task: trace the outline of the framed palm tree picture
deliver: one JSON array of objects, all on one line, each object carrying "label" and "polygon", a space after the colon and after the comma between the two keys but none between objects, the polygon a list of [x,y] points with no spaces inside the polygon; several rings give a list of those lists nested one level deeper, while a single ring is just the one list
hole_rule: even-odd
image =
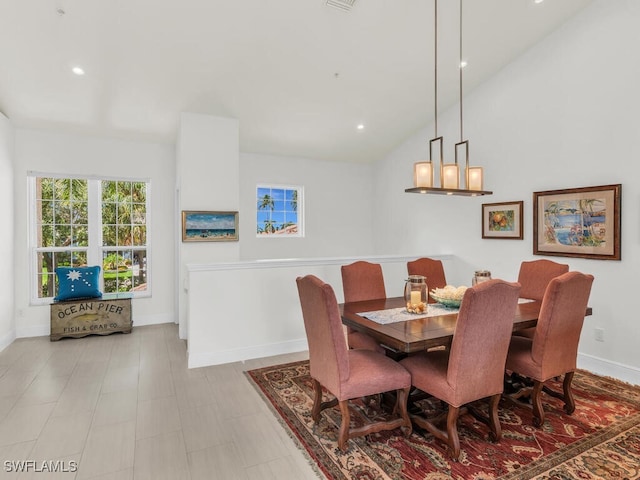
[{"label": "framed palm tree picture", "polygon": [[302,237],[304,232],[302,218],[303,206],[303,188],[299,186],[258,185],[256,197],[256,235],[261,238]]},{"label": "framed palm tree picture", "polygon": [[539,255],[575,257],[608,260],[621,260],[621,240],[620,236],[621,214],[621,184],[610,185],[537,192],[533,192],[533,220],[534,224],[533,253]]},{"label": "framed palm tree picture", "polygon": [[227,241],[239,241],[238,226],[238,212],[222,211],[182,211],[182,242],[204,242]]}]

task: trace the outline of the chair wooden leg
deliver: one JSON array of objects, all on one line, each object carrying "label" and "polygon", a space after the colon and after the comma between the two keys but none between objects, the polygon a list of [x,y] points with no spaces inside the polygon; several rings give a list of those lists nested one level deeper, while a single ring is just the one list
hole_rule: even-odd
[{"label": "chair wooden leg", "polygon": [[498,394],[492,396],[489,401],[489,412],[490,440],[498,442],[501,438],[501,427],[498,414],[498,405],[502,394]]},{"label": "chair wooden leg", "polygon": [[322,410],[335,406],[339,402],[335,398],[327,402],[322,403],[322,386],[316,379],[312,379],[313,381],[314,399],[312,410],[312,418],[316,425],[319,421]]},{"label": "chair wooden leg", "polygon": [[448,409],[447,422],[447,441],[449,448],[449,452],[451,459],[457,461],[460,455],[460,445],[459,438],[457,430],[457,422],[459,414],[460,408],[449,405]]},{"label": "chair wooden leg", "polygon": [[542,391],[543,383],[535,379],[531,394],[531,399],[533,407],[533,422],[534,426],[539,427],[543,425],[545,416],[542,403]]},{"label": "chair wooden leg", "polygon": [[343,400],[338,402],[339,404],[341,415],[341,424],[339,430],[338,443],[339,449],[343,451],[346,449],[346,445],[349,438],[349,432],[350,416],[348,404],[348,400]]},{"label": "chair wooden leg", "polygon": [[566,372],[563,383],[564,399],[565,405],[564,409],[567,414],[570,415],[575,411],[575,402],[572,393],[571,386],[574,372]]},{"label": "chair wooden leg", "polygon": [[408,414],[408,400],[410,388],[397,390],[397,398],[393,413],[395,414],[399,413],[403,421],[403,425],[401,429],[405,437],[409,437],[412,432],[412,424],[410,418]]},{"label": "chair wooden leg", "polygon": [[313,379],[314,401],[312,409],[312,417],[313,421],[317,424],[318,423],[321,410],[322,396],[322,388],[319,382],[315,379]]}]

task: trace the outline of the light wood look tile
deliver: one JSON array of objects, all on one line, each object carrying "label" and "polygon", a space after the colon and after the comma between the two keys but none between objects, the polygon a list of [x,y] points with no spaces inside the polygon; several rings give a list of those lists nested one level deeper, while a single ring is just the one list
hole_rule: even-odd
[{"label": "light wood look tile", "polygon": [[118,423],[132,421],[136,421],[138,404],[137,389],[131,389],[122,391],[104,393],[99,396],[93,420],[92,426],[98,426]]},{"label": "light wood look tile", "polygon": [[137,480],[157,480],[161,479],[172,480],[189,480],[190,476],[184,444],[181,431],[176,431],[148,438],[141,439],[136,442],[136,459],[134,467],[134,478]]},{"label": "light wood look tile", "polygon": [[191,480],[226,480],[230,479],[239,480],[247,479],[245,469],[242,465],[236,447],[235,443],[227,443],[217,446],[189,453],[188,457]]},{"label": "light wood look tile", "polygon": [[136,439],[141,439],[171,432],[182,429],[176,396],[171,396],[144,401],[138,401],[137,413]]},{"label": "light wood look tile", "polygon": [[115,472],[129,468],[134,465],[135,434],[135,421],[91,427],[79,465],[77,479],[88,479],[95,476]]},{"label": "light wood look tile", "polygon": [[32,459],[56,459],[77,454],[82,454],[92,420],[92,413],[83,413],[85,414],[72,415],[61,417],[50,417],[39,436],[31,455]]},{"label": "light wood look tile", "polygon": [[0,445],[8,445],[27,441],[37,439],[55,406],[55,402],[46,404],[30,405],[23,406],[17,403],[8,414],[0,423]]},{"label": "light wood look tile", "polygon": [[246,370],[308,358],[307,352],[194,369],[187,369],[186,342],[178,338],[178,327],[174,324],[134,327],[132,334],[116,334],[50,342],[48,337],[18,339],[0,353],[0,459],[60,462],[68,467],[70,460],[78,461],[78,471],[52,474],[32,472],[8,475],[16,480],[54,478],[69,480],[214,479],[290,479],[303,480],[317,478],[304,453],[300,451],[242,372]]}]

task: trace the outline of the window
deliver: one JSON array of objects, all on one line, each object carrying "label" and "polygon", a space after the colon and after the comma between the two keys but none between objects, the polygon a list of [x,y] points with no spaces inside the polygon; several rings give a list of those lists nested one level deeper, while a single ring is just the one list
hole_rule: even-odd
[{"label": "window", "polygon": [[259,186],[257,188],[257,237],[280,237],[284,236],[293,237],[300,237],[304,236],[302,219],[303,205],[302,187],[274,186]]},{"label": "window", "polygon": [[32,255],[32,301],[53,298],[57,291],[56,267],[67,266],[100,265],[102,269],[102,280],[101,291],[105,293],[132,292],[136,296],[150,295],[147,264],[149,243],[147,217],[150,185],[148,181],[89,178],[64,178],[52,176],[30,175],[29,179],[33,202],[30,239]]}]

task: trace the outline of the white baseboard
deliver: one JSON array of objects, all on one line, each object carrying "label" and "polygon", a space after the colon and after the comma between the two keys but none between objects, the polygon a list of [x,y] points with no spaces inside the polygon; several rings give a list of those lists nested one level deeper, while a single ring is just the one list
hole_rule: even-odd
[{"label": "white baseboard", "polygon": [[630,366],[596,357],[591,355],[578,353],[577,364],[578,368],[586,370],[599,375],[611,377],[635,385],[640,385],[640,369]]},{"label": "white baseboard", "polygon": [[142,326],[162,324],[169,323],[175,323],[175,315],[168,313],[149,315],[135,315],[135,312],[133,315],[133,327]]},{"label": "white baseboard", "polygon": [[45,336],[50,336],[50,323],[48,323],[44,325],[37,325],[25,327],[21,327],[17,328],[16,333],[16,338],[23,338]]},{"label": "white baseboard", "polygon": [[231,350],[199,353],[195,355],[188,353],[188,368],[195,368],[228,363],[289,353],[299,352],[308,350],[308,346],[306,338],[301,339],[271,344],[245,347]]},{"label": "white baseboard", "polygon": [[3,350],[13,342],[16,338],[16,334],[15,330],[12,329],[0,338],[0,352]]}]

